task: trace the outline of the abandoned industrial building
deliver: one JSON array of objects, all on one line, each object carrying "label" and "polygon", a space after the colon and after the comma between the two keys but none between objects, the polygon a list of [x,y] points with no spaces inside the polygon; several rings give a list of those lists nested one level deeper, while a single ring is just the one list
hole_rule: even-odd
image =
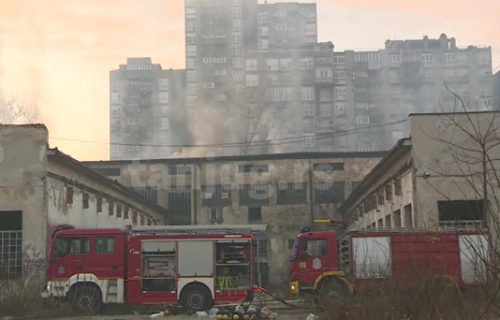
[{"label": "abandoned industrial building", "polygon": [[29,273],[43,270],[47,249],[47,245],[52,233],[58,225],[69,225],[77,227],[96,227],[163,224],[166,217],[165,209],[144,200],[133,192],[123,186],[96,173],[69,156],[56,149],[48,148],[48,131],[44,125],[0,125],[0,272],[5,276],[19,276],[22,272]]},{"label": "abandoned industrial building", "polygon": [[285,289],[287,282],[287,264],[294,237],[302,226],[311,225],[313,219],[328,218],[339,218],[337,208],[367,173],[385,153],[379,152],[356,152],[352,153],[301,153],[201,158],[166,159],[134,161],[106,161],[84,162],[90,168],[135,190],[146,198],[162,207],[167,208],[169,224],[190,225],[223,224],[228,225],[267,224],[267,231],[264,238],[260,239],[258,256],[260,260],[259,268],[262,274],[262,283],[271,287]]},{"label": "abandoned industrial building", "polygon": [[496,181],[499,169],[497,160],[500,156],[499,137],[500,112],[477,112],[471,113],[410,114],[410,137],[401,140],[375,167],[363,180],[358,187],[343,204],[341,209],[349,230],[366,229],[393,229],[397,228],[442,229],[475,229],[484,228],[490,223],[499,223],[492,215],[498,211],[498,196],[499,186]]}]

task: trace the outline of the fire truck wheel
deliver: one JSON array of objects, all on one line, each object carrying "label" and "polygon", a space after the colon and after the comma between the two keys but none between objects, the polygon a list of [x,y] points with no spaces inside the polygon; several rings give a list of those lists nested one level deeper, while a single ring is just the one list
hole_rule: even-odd
[{"label": "fire truck wheel", "polygon": [[84,285],[85,286],[80,286],[74,289],[74,292],[72,300],[72,305],[74,310],[79,313],[88,314],[95,314],[100,310],[102,303],[101,304],[100,294],[99,290],[92,286]]},{"label": "fire truck wheel", "polygon": [[345,286],[335,279],[325,279],[321,284],[318,293],[317,301],[319,305],[323,308],[328,308],[328,307],[341,302],[345,295]]},{"label": "fire truck wheel", "polygon": [[181,303],[184,308],[190,311],[201,311],[209,309],[213,303],[210,292],[204,285],[198,284],[192,284],[183,289],[181,297]]}]

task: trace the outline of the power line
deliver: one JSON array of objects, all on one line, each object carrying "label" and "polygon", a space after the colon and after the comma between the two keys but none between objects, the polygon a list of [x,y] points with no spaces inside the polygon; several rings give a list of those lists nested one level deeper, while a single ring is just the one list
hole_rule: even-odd
[{"label": "power line", "polygon": [[[258,140],[249,142],[245,141],[226,142],[207,144],[198,144],[194,145],[176,144],[169,145],[159,144],[136,144],[130,143],[110,142],[96,141],[80,139],[75,139],[59,137],[51,137],[51,139],[55,140],[93,144],[99,144],[117,146],[146,147],[169,148],[186,148],[209,147],[225,147],[230,148],[234,147],[249,146],[276,145],[283,145],[287,144],[300,143],[304,141],[305,137],[304,135],[300,136],[296,136],[273,139],[274,140]],[[332,132],[324,133],[315,133],[314,136],[319,140],[330,138],[332,136],[338,137],[339,136],[345,136],[357,133],[374,128],[383,127],[387,127],[408,121],[405,119],[400,119],[400,120],[361,127],[341,130],[336,130]]]}]

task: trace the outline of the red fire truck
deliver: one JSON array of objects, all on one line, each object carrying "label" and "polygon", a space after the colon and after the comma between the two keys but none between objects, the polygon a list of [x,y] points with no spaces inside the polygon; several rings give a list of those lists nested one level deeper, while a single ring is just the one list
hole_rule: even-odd
[{"label": "red fire truck", "polygon": [[265,226],[255,226],[226,226],[219,228],[212,226],[166,226],[124,230],[120,229],[69,229],[56,232],[53,238],[46,275],[48,281],[46,289],[42,296],[59,298],[71,302],[76,311],[90,313],[97,312],[103,304],[112,303],[183,305],[186,309],[197,310],[207,309],[213,304],[235,303],[245,299],[253,283],[254,233],[265,230]]},{"label": "red fire truck", "polygon": [[486,281],[486,265],[489,253],[489,243],[485,232],[442,231],[438,232],[408,231],[366,231],[349,233],[338,239],[335,231],[311,231],[307,229],[299,233],[291,262],[291,278],[289,290],[291,294],[298,294],[302,292],[313,292],[320,296],[329,296],[334,291],[336,295],[352,293],[353,289],[391,279],[406,284],[416,283],[429,276],[448,279],[461,286]]}]

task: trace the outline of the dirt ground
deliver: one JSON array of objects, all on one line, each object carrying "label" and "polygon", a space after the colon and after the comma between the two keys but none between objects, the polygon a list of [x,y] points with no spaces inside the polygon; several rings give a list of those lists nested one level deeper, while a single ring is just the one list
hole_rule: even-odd
[{"label": "dirt ground", "polygon": [[[71,316],[67,317],[57,318],[57,320],[151,320],[150,315],[146,314],[131,314],[127,315],[107,315],[85,316]],[[276,320],[305,320],[309,312],[303,311],[284,311],[277,314]],[[175,320],[195,320],[199,318],[195,315],[182,314],[178,315],[174,315],[156,318],[156,319]],[[206,319],[205,317],[200,319]],[[45,320],[48,318],[43,318]]]}]

